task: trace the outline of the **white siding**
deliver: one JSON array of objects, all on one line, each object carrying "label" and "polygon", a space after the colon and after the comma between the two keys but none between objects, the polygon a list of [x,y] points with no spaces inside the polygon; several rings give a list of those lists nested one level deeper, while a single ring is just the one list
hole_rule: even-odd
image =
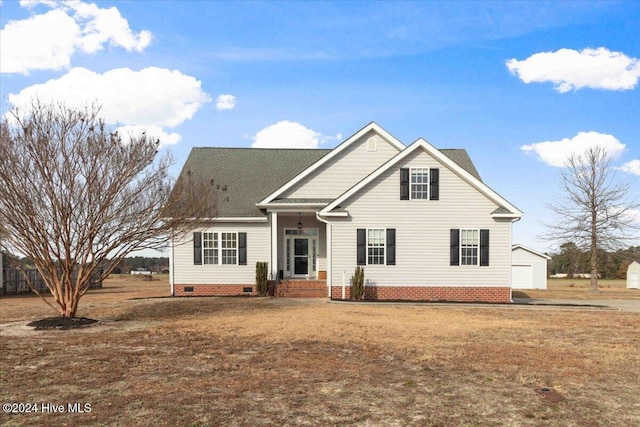
[{"label": "white siding", "polygon": [[[513,273],[512,288],[517,289],[547,289],[547,261],[545,258],[535,254],[522,248],[517,247],[512,250],[512,269]],[[530,277],[524,277],[525,270]]]},{"label": "white siding", "polygon": [[[464,180],[422,150],[418,150],[374,180],[343,205],[350,215],[348,219],[336,219],[332,221],[332,284],[339,285],[342,281],[343,271],[349,278],[356,267],[356,228],[396,228],[396,266],[372,265],[365,266],[365,278],[370,285],[391,286],[510,287],[511,281],[511,222],[507,220],[493,220],[490,215],[498,206],[472,187]],[[452,228],[490,229],[489,266],[450,266],[450,232]],[[440,200],[400,200],[400,167],[418,167],[439,168],[439,190]]]},{"label": "white siding", "polygon": [[200,232],[247,232],[247,265],[194,265],[193,258],[193,232],[181,241],[177,241],[173,248],[173,257],[172,274],[174,284],[255,284],[255,270],[256,262],[271,262],[271,239],[269,223],[260,223],[258,224],[214,224],[208,227],[196,230]]},{"label": "white siding", "polygon": [[[285,192],[281,197],[290,198],[336,198],[365,177],[399,152],[397,148],[372,131],[367,133],[341,152],[327,163]],[[367,142],[372,135],[377,138],[377,151],[368,151]]]}]

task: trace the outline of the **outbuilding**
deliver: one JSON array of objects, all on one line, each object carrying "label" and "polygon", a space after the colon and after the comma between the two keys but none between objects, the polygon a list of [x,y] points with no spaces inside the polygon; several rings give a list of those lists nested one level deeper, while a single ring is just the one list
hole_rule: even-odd
[{"label": "outbuilding", "polygon": [[519,244],[512,245],[512,289],[547,289],[547,262],[551,259],[549,256]]},{"label": "outbuilding", "polygon": [[640,289],[640,263],[633,261],[629,266],[627,270],[627,288],[632,289]]}]

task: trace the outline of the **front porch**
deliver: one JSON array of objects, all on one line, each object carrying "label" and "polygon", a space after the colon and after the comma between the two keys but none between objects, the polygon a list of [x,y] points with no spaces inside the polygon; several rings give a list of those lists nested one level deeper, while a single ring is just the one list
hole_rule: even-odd
[{"label": "front porch", "polygon": [[[299,281],[325,281],[327,277],[326,232],[326,224],[317,219],[314,211],[306,211],[284,212],[270,212],[271,218],[272,247],[271,274],[271,279]],[[329,292],[325,292],[326,297]]]}]

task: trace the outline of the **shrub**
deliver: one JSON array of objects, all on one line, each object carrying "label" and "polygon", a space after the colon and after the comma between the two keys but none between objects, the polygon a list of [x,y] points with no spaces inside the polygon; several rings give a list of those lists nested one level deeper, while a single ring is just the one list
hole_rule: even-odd
[{"label": "shrub", "polygon": [[364,270],[361,266],[357,266],[354,274],[352,277],[352,286],[351,295],[353,300],[361,300],[364,296]]},{"label": "shrub", "polygon": [[264,296],[267,294],[268,286],[268,262],[256,262],[256,290],[260,296]]}]

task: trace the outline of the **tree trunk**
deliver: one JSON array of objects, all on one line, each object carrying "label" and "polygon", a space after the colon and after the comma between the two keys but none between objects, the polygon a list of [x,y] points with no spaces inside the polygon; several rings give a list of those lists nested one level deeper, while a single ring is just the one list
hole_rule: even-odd
[{"label": "tree trunk", "polygon": [[590,282],[589,293],[599,293],[598,282],[598,267],[597,248],[598,244],[597,215],[596,207],[592,207],[591,235],[591,273]]}]

